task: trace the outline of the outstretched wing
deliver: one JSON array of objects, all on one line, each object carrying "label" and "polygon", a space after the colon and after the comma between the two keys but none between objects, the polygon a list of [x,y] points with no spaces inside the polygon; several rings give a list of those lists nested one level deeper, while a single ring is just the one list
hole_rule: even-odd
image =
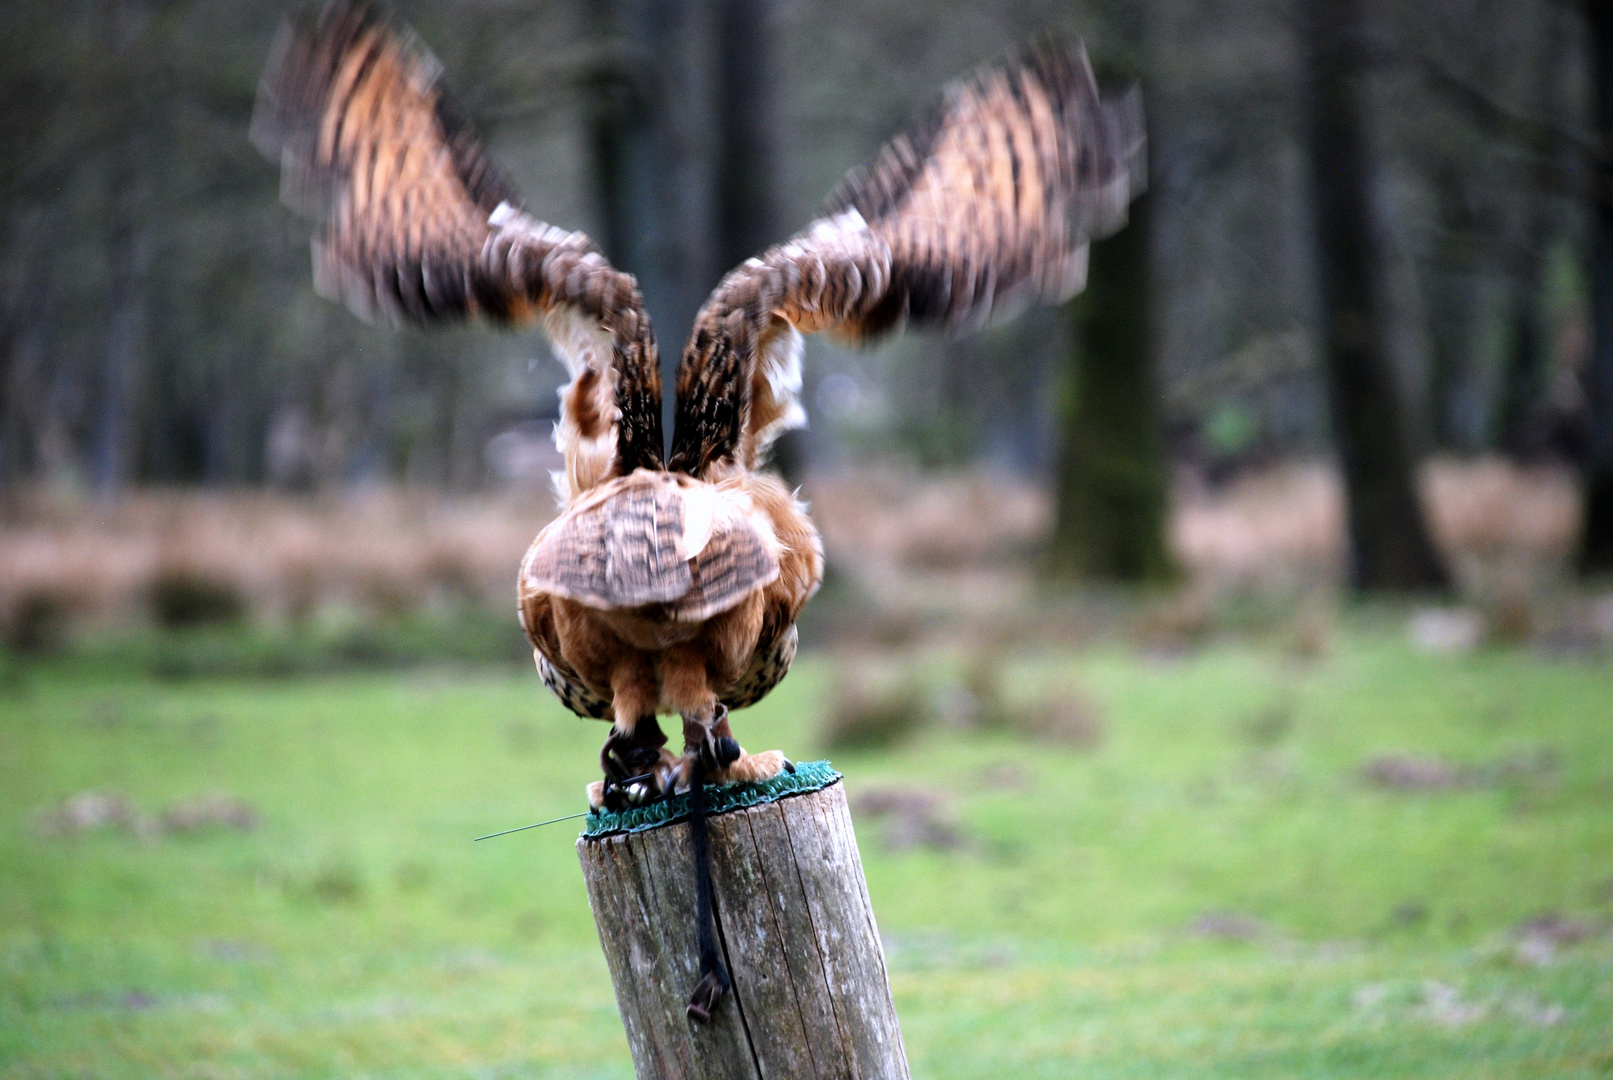
[{"label": "outstretched wing", "polygon": [[519,210],[519,195],[489,157],[440,84],[440,66],[419,41],[360,0],[333,0],[318,18],[283,28],[260,87],[252,138],[266,155],[282,164],[282,195],[291,206],[326,224],[314,247],[315,287],[364,318],[422,325],[462,320],[479,313],[507,326],[540,321],[573,379],[562,393],[562,417],[555,439],[567,458],[567,498],[613,476],[661,464],[660,377],[649,317],[633,277],[613,269],[585,235],[548,226]]},{"label": "outstretched wing", "polygon": [[751,469],[773,436],[802,419],[798,403],[800,335],[828,329],[864,340],[911,321],[961,333],[1033,303],[1065,300],[1084,285],[1087,243],[1124,225],[1128,203],[1144,186],[1143,125],[1138,97],[1102,100],[1084,51],[1046,42],[951,85],[930,113],[892,140],[871,163],[850,173],[830,199],[824,214],[802,233],[734,270],[705,303],[679,365],[672,468],[700,476],[717,474],[727,462]]}]

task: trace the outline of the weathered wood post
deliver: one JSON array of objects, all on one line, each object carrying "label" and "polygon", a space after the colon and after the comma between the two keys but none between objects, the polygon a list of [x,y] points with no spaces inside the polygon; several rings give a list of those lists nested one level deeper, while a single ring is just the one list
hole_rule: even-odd
[{"label": "weathered wood post", "polygon": [[879,938],[840,777],[825,762],[807,763],[767,784],[709,787],[713,887],[720,947],[733,983],[707,1024],[697,1025],[684,1014],[698,975],[694,879],[686,797],[628,811],[591,815],[578,847],[587,889],[639,1080],[746,1080],[812,1078],[907,1080],[909,1073]]}]

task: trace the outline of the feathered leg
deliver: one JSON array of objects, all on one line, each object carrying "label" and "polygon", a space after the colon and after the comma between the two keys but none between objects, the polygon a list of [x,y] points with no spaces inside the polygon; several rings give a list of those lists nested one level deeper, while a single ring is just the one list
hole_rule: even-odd
[{"label": "feathered leg", "polygon": [[756,782],[774,777],[790,763],[780,751],[770,751],[755,755],[747,754],[734,738],[727,719],[728,709],[718,701],[709,683],[705,659],[698,651],[681,648],[667,651],[660,661],[663,700],[679,710],[684,722],[684,753],[678,769],[676,787],[679,792],[688,788],[694,757],[700,756],[708,781],[720,783],[735,781]]},{"label": "feathered leg", "polygon": [[616,667],[611,677],[615,721],[599,756],[604,779],[588,785],[590,807],[616,809],[660,798],[666,792],[679,759],[664,749],[667,740],[655,716],[657,693],[653,668],[643,654],[629,654]]},{"label": "feathered leg", "polygon": [[653,713],[636,720],[631,731],[624,733],[615,724],[601,751],[600,762],[606,779],[589,786],[590,805],[616,810],[662,797],[677,759],[664,749],[667,738]]}]

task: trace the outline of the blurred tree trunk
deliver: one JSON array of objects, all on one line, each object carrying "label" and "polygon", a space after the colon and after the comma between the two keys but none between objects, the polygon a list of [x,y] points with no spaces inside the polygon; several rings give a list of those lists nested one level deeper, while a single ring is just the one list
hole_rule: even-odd
[{"label": "blurred tree trunk", "polygon": [[584,86],[590,174],[600,220],[597,241],[613,264],[624,269],[635,254],[629,247],[640,221],[649,215],[645,194],[628,171],[645,141],[651,87],[635,66],[616,0],[585,0],[585,19],[595,39],[599,58],[595,66],[588,71]]},{"label": "blurred tree trunk", "polygon": [[[721,0],[718,17],[718,78],[716,111],[721,147],[717,163],[718,207],[718,273],[727,272],[782,238],[777,187],[779,164],[777,91],[783,80],[776,64],[778,0]],[[786,432],[773,447],[773,465],[792,485],[800,483],[805,465],[804,431]]]},{"label": "blurred tree trunk", "polygon": [[636,275],[658,339],[663,377],[663,438],[670,441],[676,365],[699,306],[716,284],[719,224],[717,174],[719,124],[712,78],[718,61],[717,20],[709,8],[676,0],[589,0],[589,18],[608,46],[602,52],[611,61],[596,84],[592,136],[595,176],[602,202],[605,252],[614,264]]},{"label": "blurred tree trunk", "polygon": [[[724,0],[712,5],[695,5],[676,0],[589,0],[589,19],[608,46],[601,53],[609,60],[592,85],[592,153],[604,224],[601,242],[613,263],[637,276],[657,332],[663,368],[665,436],[670,439],[675,367],[697,311],[722,274],[779,239],[776,181],[778,170],[775,52],[777,0]],[[775,460],[788,479],[799,480],[801,445],[788,435],[776,447]]]},{"label": "blurred tree trunk", "polygon": [[1388,345],[1387,317],[1381,297],[1383,260],[1370,191],[1375,171],[1373,151],[1361,118],[1361,18],[1354,0],[1304,0],[1304,56],[1309,68],[1309,151],[1320,288],[1320,334],[1335,438],[1345,473],[1351,585],[1366,591],[1406,591],[1445,587],[1448,578],[1429,538],[1414,484],[1413,465]]},{"label": "blurred tree trunk", "polygon": [[1582,573],[1613,573],[1613,197],[1613,162],[1605,149],[1613,144],[1613,1],[1587,0],[1585,9],[1591,36],[1595,145],[1603,148],[1594,190],[1591,299],[1592,313],[1592,345],[1587,376],[1590,422],[1585,481],[1584,531],[1579,561]]},{"label": "blurred tree trunk", "polygon": [[41,445],[49,417],[51,401],[48,357],[59,306],[55,282],[51,279],[47,247],[54,218],[46,217],[47,225],[24,229],[19,222],[9,221],[10,259],[3,266],[7,284],[6,306],[0,370],[0,492],[17,485],[41,471]]},{"label": "blurred tree trunk", "polygon": [[1477,336],[1474,290],[1477,282],[1481,239],[1487,235],[1484,224],[1472,210],[1468,193],[1464,190],[1465,168],[1449,160],[1433,170],[1428,182],[1435,198],[1439,236],[1435,268],[1427,284],[1430,332],[1430,397],[1433,440],[1440,449],[1467,455],[1479,453],[1485,440],[1478,406],[1480,380],[1474,355]]},{"label": "blurred tree trunk", "polygon": [[[1056,465],[1054,529],[1046,566],[1056,576],[1134,583],[1163,582],[1176,574],[1167,543],[1169,481],[1160,392],[1156,382],[1155,279],[1152,262],[1155,193],[1146,192],[1130,206],[1128,225],[1115,235],[1091,246],[1086,289],[1068,307],[1072,330],[1071,354],[1060,403],[1060,440]],[[1153,7],[1103,1],[1095,7],[1105,26],[1106,47],[1093,61],[1101,85],[1128,86],[1144,83],[1155,59],[1152,49]],[[1146,153],[1157,159],[1152,124]],[[1145,121],[1152,103],[1145,91]]]},{"label": "blurred tree trunk", "polygon": [[724,273],[779,239],[776,182],[778,163],[776,94],[779,80],[774,61],[777,11],[776,0],[721,0],[718,18],[718,76],[716,114],[721,142],[717,163],[719,262]]},{"label": "blurred tree trunk", "polygon": [[1536,416],[1545,381],[1546,336],[1543,306],[1545,263],[1543,244],[1550,222],[1539,191],[1530,194],[1532,204],[1527,214],[1529,235],[1515,257],[1511,275],[1509,320],[1511,332],[1500,391],[1498,443],[1502,453],[1523,461],[1535,456],[1541,447]]},{"label": "blurred tree trunk", "polygon": [[[1554,145],[1536,147],[1520,196],[1524,201],[1522,234],[1511,255],[1511,321],[1513,330],[1504,372],[1499,422],[1499,442],[1503,453],[1524,460],[1540,456],[1546,445],[1541,423],[1543,398],[1547,387],[1550,335],[1545,306],[1547,258],[1556,225],[1552,196],[1556,175],[1572,173],[1576,162],[1560,140]],[[1547,21],[1534,61],[1536,66],[1531,113],[1540,116],[1560,116],[1566,111],[1563,88],[1569,68],[1564,57],[1575,47],[1571,12],[1561,5],[1548,5],[1544,15]]]},{"label": "blurred tree trunk", "polygon": [[146,142],[142,137],[149,123],[139,93],[128,96],[115,94],[145,88],[141,79],[147,59],[141,52],[149,12],[145,0],[116,0],[110,6],[99,29],[111,55],[122,62],[105,84],[116,96],[109,104],[120,111],[108,155],[106,206],[108,273],[105,327],[88,466],[91,485],[101,497],[115,495],[131,475],[132,444],[145,417],[138,415],[139,377],[146,361],[149,297],[148,271],[154,240],[150,223],[154,209],[151,193],[153,170],[144,153]]},{"label": "blurred tree trunk", "polygon": [[91,485],[103,498],[117,494],[129,477],[134,429],[141,419],[135,415],[139,376],[146,354],[148,291],[146,279],[152,244],[149,227],[144,221],[150,212],[149,200],[141,198],[143,171],[130,165],[134,147],[122,146],[112,149],[119,166],[110,171],[108,204],[111,216],[108,244],[110,266],[106,314],[107,320],[98,390],[90,468]]},{"label": "blurred tree trunk", "polygon": [[1074,353],[1062,404],[1062,435],[1056,489],[1055,528],[1047,563],[1055,575],[1129,582],[1161,581],[1174,574],[1166,543],[1168,481],[1154,368],[1149,206],[1155,195],[1145,194],[1132,205],[1129,224],[1117,234],[1092,246],[1086,291],[1068,307],[1074,326]]}]

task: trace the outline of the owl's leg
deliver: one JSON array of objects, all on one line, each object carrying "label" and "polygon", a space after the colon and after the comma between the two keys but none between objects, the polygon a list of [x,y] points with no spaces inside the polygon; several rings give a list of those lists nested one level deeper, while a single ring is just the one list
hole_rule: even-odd
[{"label": "owl's leg", "polygon": [[686,644],[672,647],[662,654],[659,664],[660,686],[664,704],[678,711],[683,719],[684,747],[676,778],[676,790],[686,791],[692,783],[693,767],[699,758],[708,777],[738,757],[739,749],[730,737],[720,746],[712,733],[722,709],[709,683],[707,659],[702,650]]},{"label": "owl's leg", "polygon": [[688,713],[683,714],[685,745],[684,755],[679,764],[677,789],[681,791],[690,787],[693,764],[697,759],[707,782],[762,782],[784,772],[794,772],[794,765],[781,751],[772,750],[756,754],[747,753],[733,736],[728,720],[728,708],[717,702],[709,717]]},{"label": "owl's leg", "polygon": [[670,772],[677,760],[663,748],[668,740],[655,717],[656,689],[654,671],[642,654],[623,658],[613,672],[612,687],[615,721],[600,754],[600,764],[605,779],[588,786],[589,804],[595,808],[619,809],[661,797],[670,781]]},{"label": "owl's leg", "polygon": [[[717,779],[722,772],[742,756],[743,751],[728,729],[726,707],[714,702],[711,709],[682,713],[685,740],[684,761],[691,764],[697,759],[707,779]],[[687,765],[681,770],[683,780],[688,781],[690,771]]]},{"label": "owl's leg", "polygon": [[652,712],[637,719],[630,731],[624,732],[615,724],[600,753],[600,764],[605,776],[598,793],[599,804],[614,810],[629,805],[652,801],[663,793],[664,783],[660,774],[663,755],[670,758],[670,753],[662,750],[668,740]]},{"label": "owl's leg", "polygon": [[699,651],[684,646],[666,651],[660,663],[661,683],[664,700],[679,711],[683,719],[685,744],[676,782],[677,791],[687,790],[692,782],[692,767],[697,757],[708,782],[757,781],[768,779],[790,766],[783,754],[777,751],[749,756],[734,738],[727,718],[729,709],[718,701],[709,681],[706,657]]}]

